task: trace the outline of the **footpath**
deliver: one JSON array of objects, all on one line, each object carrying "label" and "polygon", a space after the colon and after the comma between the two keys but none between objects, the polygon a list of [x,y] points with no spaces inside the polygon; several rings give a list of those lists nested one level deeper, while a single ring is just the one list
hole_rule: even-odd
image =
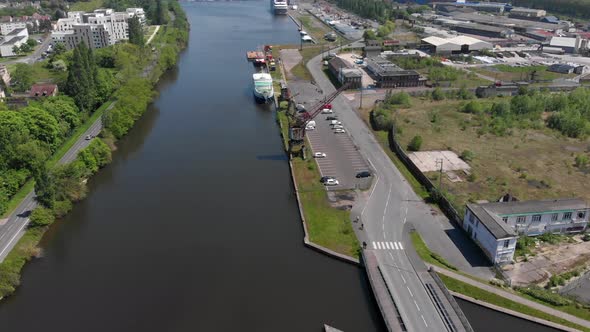
[{"label": "footpath", "polygon": [[[588,321],[561,311],[552,308],[522,297],[507,291],[501,289],[475,280],[452,271],[440,268],[441,267],[431,266],[439,273],[452,278],[492,293],[510,300],[557,317],[564,319],[584,327],[590,328],[590,321]],[[515,316],[521,316],[522,314],[502,308],[502,311]],[[524,315],[528,319],[535,321],[540,320],[532,316]],[[544,325],[545,324],[550,323],[542,319]],[[482,303],[484,301],[477,301],[478,304]],[[464,299],[470,301],[469,297]],[[559,329],[564,329],[560,325]],[[462,295],[458,297],[464,298]]]}]

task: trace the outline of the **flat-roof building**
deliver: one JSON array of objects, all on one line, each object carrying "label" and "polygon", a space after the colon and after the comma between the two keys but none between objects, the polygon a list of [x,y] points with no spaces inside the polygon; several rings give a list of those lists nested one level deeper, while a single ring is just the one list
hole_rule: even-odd
[{"label": "flat-roof building", "polygon": [[497,265],[512,262],[517,239],[519,235],[533,236],[545,233],[558,233],[562,234],[583,232],[587,227],[590,208],[585,201],[576,198],[560,199],[498,202],[478,204],[468,203],[463,222],[463,227],[472,239],[477,243],[492,262]]},{"label": "flat-roof building", "polygon": [[419,73],[413,70],[405,70],[391,62],[381,57],[375,57],[366,59],[367,69],[374,78],[378,88],[387,88],[410,87],[423,86],[427,82],[425,78],[421,77]]},{"label": "flat-roof building", "polygon": [[334,57],[329,61],[328,66],[330,71],[338,80],[342,84],[349,84],[349,88],[354,89],[362,87],[362,72],[359,68],[354,68],[350,63],[339,57]]},{"label": "flat-roof building", "polygon": [[441,38],[439,37],[431,36],[426,38],[422,39],[423,44],[431,53],[442,54],[447,54],[468,53],[472,51],[480,51],[484,49],[493,49],[493,44],[472,37],[464,36],[459,36],[451,38]]},{"label": "flat-roof building", "polygon": [[542,17],[546,16],[546,14],[547,14],[545,10],[538,9],[534,9],[519,7],[515,7],[511,9],[509,13],[509,17],[519,18],[530,19],[538,20]]},{"label": "flat-roof building", "polygon": [[458,32],[488,37],[497,38],[511,38],[514,34],[514,30],[504,27],[499,27],[474,23],[459,23],[461,24],[451,25],[450,28]]}]

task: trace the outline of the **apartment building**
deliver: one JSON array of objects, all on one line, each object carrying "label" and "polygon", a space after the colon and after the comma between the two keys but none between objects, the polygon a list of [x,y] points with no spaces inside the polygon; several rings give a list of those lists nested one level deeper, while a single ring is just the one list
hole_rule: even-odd
[{"label": "apartment building", "polygon": [[94,13],[94,15],[85,17],[85,23],[94,24],[99,24],[104,26],[109,33],[110,37],[110,43],[113,44],[121,40],[127,39],[129,38],[128,29],[128,24],[129,14],[125,12],[114,12],[108,11],[109,15],[105,15],[104,12]]},{"label": "apartment building", "polygon": [[143,8],[127,8],[126,11],[129,15],[130,18],[137,17],[142,25],[145,25],[146,23],[146,16]]},{"label": "apartment building", "polygon": [[7,35],[11,32],[16,29],[26,29],[27,27],[27,23],[23,21],[9,21],[11,22],[6,22],[0,23],[0,33],[3,37]]},{"label": "apartment building", "polygon": [[95,24],[81,23],[73,26],[73,30],[65,32],[62,34],[63,42],[67,49],[74,49],[80,42],[84,42],[89,48],[94,49],[102,48],[111,45],[110,39],[111,41],[110,35],[104,26],[100,24]]},{"label": "apartment building", "polygon": [[572,198],[566,199],[498,202],[478,204],[467,204],[467,208],[464,216],[463,227],[469,235],[480,247],[492,262],[497,264],[512,262],[517,238],[521,235],[534,236],[549,232],[553,233],[568,234],[586,231],[590,211],[590,207],[583,199]]}]

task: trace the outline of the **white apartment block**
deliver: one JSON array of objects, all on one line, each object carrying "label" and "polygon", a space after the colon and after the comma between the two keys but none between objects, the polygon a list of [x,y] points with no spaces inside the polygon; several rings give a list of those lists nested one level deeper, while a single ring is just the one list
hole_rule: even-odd
[{"label": "white apartment block", "polygon": [[583,199],[573,199],[559,199],[547,200],[498,202],[479,204],[468,204],[463,221],[463,227],[471,238],[477,243],[492,262],[496,264],[508,263],[512,261],[518,235],[534,236],[549,232],[553,233],[568,234],[582,232],[586,230],[590,213],[590,207]]},{"label": "white apartment block", "polygon": [[108,32],[103,25],[96,24],[81,23],[73,26],[73,30],[65,33],[63,37],[64,43],[67,49],[74,49],[80,42],[84,42],[90,49],[96,49],[106,47],[110,45],[110,37]]},{"label": "white apartment block", "polygon": [[5,23],[0,23],[0,34],[4,36],[8,35],[11,32],[16,29],[24,29],[28,28],[26,22],[3,22]]},{"label": "white apartment block", "polygon": [[25,28],[19,28],[21,29],[16,29],[12,31],[5,36],[4,41],[0,45],[0,56],[4,57],[17,55],[13,50],[14,46],[20,46],[28,41],[28,30]]},{"label": "white apartment block", "polygon": [[82,23],[82,16],[86,13],[83,11],[71,11],[67,13],[67,18],[76,20],[78,23]]},{"label": "white apartment block", "polygon": [[74,17],[70,17],[68,18],[62,18],[57,21],[54,31],[61,31],[59,32],[69,31],[73,29],[73,25],[82,23],[81,19],[76,18]]},{"label": "white apartment block", "polygon": [[128,31],[128,24],[129,14],[125,13],[113,12],[109,15],[104,15],[101,13],[86,17],[87,20],[86,23],[93,24],[99,24],[104,25],[105,29],[109,32],[110,36],[110,43],[114,44],[119,41],[124,40],[129,38]]},{"label": "white apartment block", "polygon": [[126,11],[129,15],[130,18],[137,17],[142,25],[145,25],[146,23],[146,18],[145,13],[143,8],[127,8]]}]

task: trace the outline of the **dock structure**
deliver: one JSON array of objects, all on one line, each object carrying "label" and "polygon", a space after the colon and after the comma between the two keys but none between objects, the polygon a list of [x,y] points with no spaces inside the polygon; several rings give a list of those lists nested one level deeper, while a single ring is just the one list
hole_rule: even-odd
[{"label": "dock structure", "polygon": [[264,59],[265,57],[264,53],[260,51],[247,51],[247,57],[248,61],[254,61],[257,59]]}]

